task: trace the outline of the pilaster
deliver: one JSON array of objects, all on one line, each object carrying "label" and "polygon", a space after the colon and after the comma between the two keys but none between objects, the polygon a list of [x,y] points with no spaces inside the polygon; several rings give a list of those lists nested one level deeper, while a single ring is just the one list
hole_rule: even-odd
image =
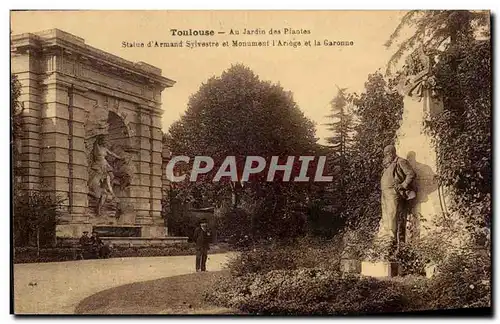
[{"label": "pilaster", "polygon": [[40,187],[40,172],[41,168],[40,161],[40,146],[41,148],[40,133],[41,108],[43,100],[40,88],[40,57],[39,50],[27,49],[11,54],[11,72],[16,75],[21,87],[21,94],[18,99],[23,107],[22,118],[22,137],[18,144],[19,156],[19,160],[14,162],[21,170],[22,175],[17,179],[13,179],[20,184],[20,188],[24,190],[38,190]]}]

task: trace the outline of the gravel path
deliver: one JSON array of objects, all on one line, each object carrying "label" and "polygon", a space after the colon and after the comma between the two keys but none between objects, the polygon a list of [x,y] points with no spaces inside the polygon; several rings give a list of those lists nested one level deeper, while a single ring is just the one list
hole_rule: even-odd
[{"label": "gravel path", "polygon": [[[14,264],[14,308],[15,314],[73,314],[78,303],[85,298],[103,290],[131,283],[144,281],[186,274],[194,272],[194,256],[173,256],[169,257],[154,257],[120,258],[101,260],[90,260],[46,263]],[[207,269],[215,271],[223,269],[230,253],[208,255]]]}]

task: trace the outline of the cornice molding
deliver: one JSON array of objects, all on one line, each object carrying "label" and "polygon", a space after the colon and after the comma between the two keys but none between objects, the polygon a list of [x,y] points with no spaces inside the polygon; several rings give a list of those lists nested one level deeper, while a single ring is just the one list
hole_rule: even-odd
[{"label": "cornice molding", "polygon": [[132,62],[85,44],[85,41],[81,38],[57,29],[53,29],[42,32],[13,35],[11,38],[11,53],[15,54],[33,50],[36,52],[48,52],[52,51],[57,55],[63,55],[76,56],[79,61],[86,62],[108,72],[115,74],[120,74],[123,78],[132,80],[137,82],[136,78],[147,80],[149,84],[162,90],[175,84],[175,81],[162,76],[161,69],[143,62]]}]

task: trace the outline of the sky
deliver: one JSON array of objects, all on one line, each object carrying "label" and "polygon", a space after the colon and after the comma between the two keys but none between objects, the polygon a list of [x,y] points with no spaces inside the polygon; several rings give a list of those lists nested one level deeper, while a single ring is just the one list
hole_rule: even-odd
[{"label": "sky", "polygon": [[[57,28],[83,38],[87,44],[134,62],[142,61],[162,69],[162,75],[177,82],[162,93],[162,106],[165,112],[162,119],[164,131],[185,112],[189,98],[208,78],[219,75],[233,64],[240,63],[249,67],[263,80],[281,84],[285,90],[293,92],[295,100],[305,115],[316,123],[317,136],[323,144],[324,138],[331,135],[324,124],[329,121],[324,117],[330,113],[330,102],[337,93],[337,86],[353,92],[361,92],[368,75],[380,69],[384,72],[387,62],[395,49],[386,49],[383,45],[406,12],[398,11],[185,11],[20,11],[11,13],[11,29],[13,34],[28,33]],[[296,48],[286,47],[255,47],[179,48],[122,47],[122,42],[136,43],[153,41],[170,42],[182,40],[218,41],[220,46],[223,41],[264,41],[268,40],[299,41],[304,45]],[[187,30],[215,30],[215,36],[203,36],[186,37],[172,36],[170,29]],[[337,41],[353,41],[355,45],[341,47],[305,46],[304,42],[310,40],[322,43],[326,40]],[[265,35],[243,35],[243,28],[264,30]],[[308,34],[283,35],[285,28],[296,30],[309,30]],[[282,35],[267,35],[270,28],[281,31]],[[240,31],[240,35],[229,35],[231,29]],[[218,34],[219,30],[226,34]]]}]

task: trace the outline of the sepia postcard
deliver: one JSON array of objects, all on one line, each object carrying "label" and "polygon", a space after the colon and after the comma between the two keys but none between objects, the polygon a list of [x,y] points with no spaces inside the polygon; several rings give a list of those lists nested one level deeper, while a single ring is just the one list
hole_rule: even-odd
[{"label": "sepia postcard", "polygon": [[11,181],[12,315],[138,315],[338,316],[381,315],[492,315],[491,283],[492,91],[491,13],[486,10],[340,11],[70,11],[16,10],[10,11]]}]

